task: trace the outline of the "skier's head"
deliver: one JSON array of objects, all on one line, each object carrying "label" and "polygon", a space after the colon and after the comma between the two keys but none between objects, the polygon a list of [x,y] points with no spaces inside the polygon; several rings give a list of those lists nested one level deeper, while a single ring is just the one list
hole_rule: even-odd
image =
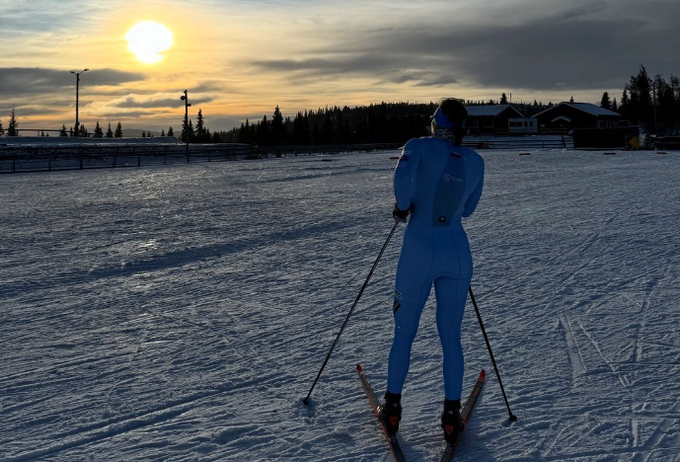
[{"label": "skier's head", "polygon": [[468,113],[461,101],[453,98],[448,98],[442,100],[432,117],[432,128],[434,133],[438,129],[444,129],[449,130],[455,135],[455,145],[461,145],[465,130],[465,125]]}]

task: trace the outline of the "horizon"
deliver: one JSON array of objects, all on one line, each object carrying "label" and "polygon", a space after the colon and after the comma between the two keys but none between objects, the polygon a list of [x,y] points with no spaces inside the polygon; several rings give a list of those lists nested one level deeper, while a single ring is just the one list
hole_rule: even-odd
[{"label": "horizon", "polygon": [[329,4],[304,0],[283,0],[272,6],[261,0],[224,3],[213,0],[130,2],[89,5],[86,11],[77,2],[47,0],[11,8],[8,0],[0,0],[4,13],[0,44],[5,50],[0,67],[0,120],[5,124],[13,107],[24,129],[55,129],[75,124],[76,78],[70,73],[90,69],[82,75],[79,87],[79,122],[91,130],[97,121],[103,126],[120,121],[127,129],[157,131],[180,128],[185,112],[180,92],[188,89],[191,120],[201,108],[210,131],[230,131],[247,119],[259,120],[279,106],[284,116],[324,107],[363,106],[387,101],[428,103],[450,96],[468,100],[499,100],[503,92],[516,103],[578,101],[598,104],[604,91],[618,100],[628,79],[644,64],[651,75],[673,73],[680,57],[680,37],[673,22],[680,14],[680,5],[668,0],[651,0],[642,17],[629,0],[576,1],[565,6],[556,1],[523,0],[512,5],[496,0],[481,6],[465,1],[408,3],[401,1],[389,3],[347,0]]}]

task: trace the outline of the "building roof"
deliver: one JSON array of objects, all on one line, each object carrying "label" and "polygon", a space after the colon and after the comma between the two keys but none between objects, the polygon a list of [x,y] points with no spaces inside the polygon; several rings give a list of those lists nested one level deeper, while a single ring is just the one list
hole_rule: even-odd
[{"label": "building roof", "polygon": [[500,105],[494,105],[472,106],[466,106],[468,113],[468,117],[496,117],[509,108],[510,108],[515,112],[521,117],[525,117],[522,113],[510,104],[504,104]]},{"label": "building roof", "polygon": [[580,103],[562,102],[545,110],[531,117],[537,117],[560,106],[565,105],[597,117],[604,116],[624,117],[618,113],[595,105],[590,103]]},{"label": "building roof", "polygon": [[571,122],[573,120],[569,117],[563,116],[559,116],[551,120],[552,124],[553,123],[559,120],[563,120],[567,122]]}]

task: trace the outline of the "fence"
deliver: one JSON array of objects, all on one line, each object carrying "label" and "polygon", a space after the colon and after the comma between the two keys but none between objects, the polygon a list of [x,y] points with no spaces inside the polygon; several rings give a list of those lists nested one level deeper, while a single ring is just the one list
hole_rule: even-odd
[{"label": "fence", "polygon": [[399,144],[381,144],[357,145],[260,147],[233,143],[200,145],[162,144],[120,144],[34,145],[0,145],[0,173],[37,172],[84,169],[135,167],[163,164],[201,162],[218,162],[273,157],[320,154],[335,154],[345,152],[389,150],[398,148]]},{"label": "fence", "polygon": [[547,149],[573,149],[574,145],[572,137],[558,136],[554,137],[520,137],[474,140],[476,139],[466,139],[462,145],[477,149],[483,149],[487,148],[494,149],[528,149],[532,148],[536,149],[540,148]]},{"label": "fence", "polygon": [[[12,145],[0,145],[0,173],[12,173],[107,168],[136,167],[163,164],[201,162],[219,162],[272,157],[394,150],[401,148],[401,143],[334,145],[261,147],[235,143],[196,145],[169,144],[80,144]],[[569,137],[552,138],[515,137],[508,138],[465,141],[464,145],[475,148],[508,149],[553,148],[573,148],[573,143]]]}]

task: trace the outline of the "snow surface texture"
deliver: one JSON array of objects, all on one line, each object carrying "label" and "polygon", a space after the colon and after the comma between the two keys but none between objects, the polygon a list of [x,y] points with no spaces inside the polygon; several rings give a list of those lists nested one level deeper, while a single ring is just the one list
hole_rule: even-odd
[{"label": "snow surface texture", "polygon": [[[392,290],[403,227],[398,228],[306,408],[302,402],[392,225],[392,174],[396,152],[214,164],[192,164],[138,169],[83,171],[3,176],[0,180],[0,461],[389,461],[388,451],[353,368],[360,361],[379,395],[383,394],[392,328]],[[507,413],[472,307],[469,303],[462,331],[466,358],[465,395],[482,367],[490,375],[456,459],[460,461],[680,461],[680,265],[680,180],[679,154],[543,151],[521,157],[517,151],[486,151],[486,189],[476,214],[466,222],[475,262],[473,286],[517,421],[506,427]],[[443,439],[438,424],[444,395],[432,297],[425,308],[404,393],[403,446],[409,461],[437,461]]]}]

